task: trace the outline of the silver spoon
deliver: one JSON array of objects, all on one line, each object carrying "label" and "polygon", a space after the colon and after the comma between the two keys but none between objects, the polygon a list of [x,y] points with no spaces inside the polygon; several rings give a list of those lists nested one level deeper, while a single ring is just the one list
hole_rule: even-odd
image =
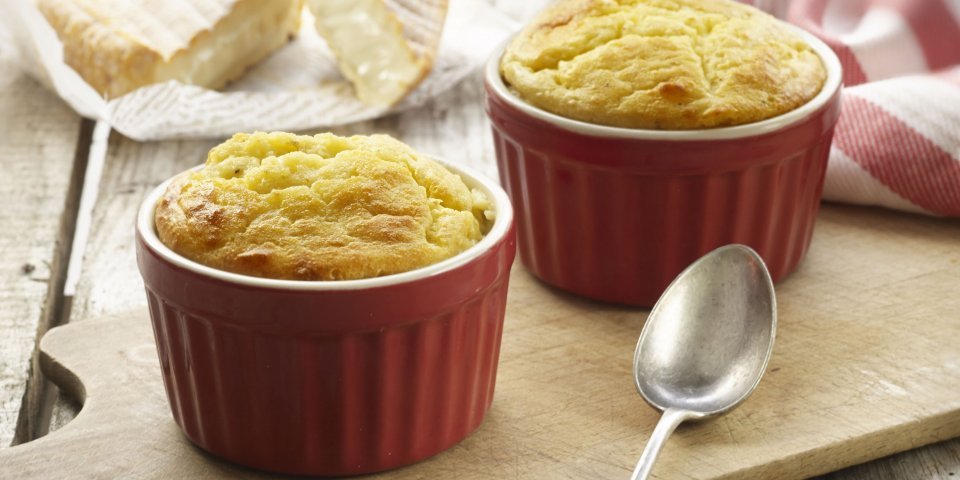
[{"label": "silver spoon", "polygon": [[684,420],[700,420],[724,414],[744,401],[757,386],[766,368],[773,346],[776,327],[776,302],[771,278],[761,258],[751,248],[741,245],[727,245],[713,251],[693,263],[672,282],[649,314],[640,336],[634,356],[634,374],[636,387],[645,400],[664,412],[633,471],[632,480],[646,479],[667,438]]}]

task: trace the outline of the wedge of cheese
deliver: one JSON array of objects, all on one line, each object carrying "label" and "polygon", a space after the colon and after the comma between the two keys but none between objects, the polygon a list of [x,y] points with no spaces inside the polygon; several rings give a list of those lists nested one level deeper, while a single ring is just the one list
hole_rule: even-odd
[{"label": "wedge of cheese", "polygon": [[307,0],[308,7],[315,18],[317,31],[325,40],[337,59],[339,70],[353,85],[358,98],[367,104],[386,106],[393,105],[415,88],[431,69],[436,46],[446,9],[446,1],[430,0],[414,2],[406,10],[414,13],[413,17],[424,23],[423,30],[427,32],[432,45],[416,44],[410,41],[404,31],[404,26],[384,0]]},{"label": "wedge of cheese", "polygon": [[142,86],[173,79],[210,88],[218,88],[240,75],[248,68],[288,41],[298,30],[302,8],[300,0],[38,0],[39,8],[64,43],[64,60],[106,98],[115,98]]}]

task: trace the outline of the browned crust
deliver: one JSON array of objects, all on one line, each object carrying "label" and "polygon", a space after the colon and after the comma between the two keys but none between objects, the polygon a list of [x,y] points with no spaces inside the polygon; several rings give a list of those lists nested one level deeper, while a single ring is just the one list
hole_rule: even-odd
[{"label": "browned crust", "polygon": [[501,72],[508,85],[525,101],[540,108],[573,119],[610,126],[653,129],[701,129],[745,124],[781,115],[811,100],[821,89],[826,77],[825,67],[814,51],[783,23],[751,7],[728,0],[644,0],[632,1],[562,0],[547,8],[510,43],[501,62]]},{"label": "browned crust", "polygon": [[339,137],[328,134],[300,136],[278,132],[257,134],[239,134],[211,151],[205,169],[187,173],[173,181],[156,205],[155,223],[160,240],[174,251],[191,260],[220,270],[260,277],[300,280],[334,280],[368,278],[406,271],[436,263],[469,248],[482,237],[481,222],[486,203],[480,202],[460,178],[433,161],[421,156],[402,143],[384,135]]}]

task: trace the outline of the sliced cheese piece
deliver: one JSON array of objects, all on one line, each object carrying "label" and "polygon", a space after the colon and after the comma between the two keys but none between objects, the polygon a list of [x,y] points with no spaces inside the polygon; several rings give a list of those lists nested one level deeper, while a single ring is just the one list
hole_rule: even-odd
[{"label": "sliced cheese piece", "polygon": [[63,43],[65,61],[106,98],[114,98],[143,86],[172,79],[211,88],[219,88],[239,76],[249,67],[285,43],[297,32],[302,11],[301,0],[39,0],[38,6]]},{"label": "sliced cheese piece", "polygon": [[418,85],[432,67],[432,55],[417,55],[404,35],[403,26],[383,0],[307,0],[308,7],[314,15],[318,32],[325,40],[336,57],[340,71],[353,84],[357,97],[369,105],[392,106]]}]

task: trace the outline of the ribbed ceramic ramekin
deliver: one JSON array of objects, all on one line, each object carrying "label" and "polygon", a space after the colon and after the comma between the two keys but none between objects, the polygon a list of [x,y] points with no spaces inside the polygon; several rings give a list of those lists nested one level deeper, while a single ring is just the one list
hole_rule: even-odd
[{"label": "ribbed ceramic ramekin", "polygon": [[506,86],[498,70],[503,47],[490,58],[485,70],[486,110],[491,121],[501,181],[517,210],[520,253],[524,265],[545,282],[583,296],[606,301],[644,306],[652,305],[672,279],[694,260],[724,244],[743,243],[760,253],[776,281],[793,271],[807,251],[819,205],[833,130],[839,114],[841,67],[836,55],[822,41],[797,29],[822,59],[828,74],[822,91],[804,106],[772,119],[734,127],[684,131],[641,130],[601,126],[565,118],[528,105]]},{"label": "ribbed ceramic ramekin", "polygon": [[137,218],[137,257],[146,290],[165,385],[173,416],[189,439],[212,454],[243,465],[276,472],[310,475],[352,475],[379,471],[409,464],[443,451],[463,439],[481,423],[493,397],[510,268],[516,251],[512,209],[506,194],[494,183],[468,171],[447,165],[471,187],[479,189],[494,201],[496,218],[491,229],[478,244],[451,259],[410,272],[363,280],[308,282],[256,278],[216,270],[180,257],[160,242],[154,228],[154,207],[168,183],[162,184],[146,198]]}]

